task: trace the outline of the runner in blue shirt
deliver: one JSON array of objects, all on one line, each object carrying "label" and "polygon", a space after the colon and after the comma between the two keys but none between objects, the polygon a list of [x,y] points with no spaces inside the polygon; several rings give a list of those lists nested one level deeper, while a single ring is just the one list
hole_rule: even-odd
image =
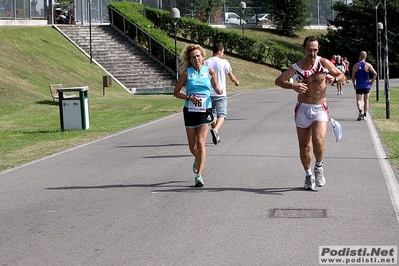
[{"label": "runner in blue shirt", "polygon": [[[179,67],[179,77],[176,85],[174,89],[174,97],[185,100],[183,111],[184,120],[185,124],[187,137],[190,151],[195,157],[193,166],[193,170],[195,174],[195,186],[200,187],[204,186],[204,182],[202,176],[202,172],[204,167],[206,156],[205,144],[210,125],[214,119],[212,112],[212,102],[210,96],[212,88],[219,94],[223,93],[217,82],[215,71],[213,69],[203,65],[204,59],[206,55],[205,49],[199,45],[189,44],[184,49],[181,56],[183,61]],[[183,86],[187,87],[185,93],[181,92]]]},{"label": "runner in blue shirt", "polygon": [[[353,66],[352,73],[352,80],[356,94],[357,106],[359,113],[357,119],[357,121],[363,120],[367,120],[367,115],[369,104],[369,93],[372,86],[377,77],[377,73],[371,64],[366,62],[367,54],[365,51],[361,51],[359,57],[359,62]],[[373,77],[370,81],[370,71],[373,75]],[[362,106],[362,97],[363,99],[363,109]]]}]

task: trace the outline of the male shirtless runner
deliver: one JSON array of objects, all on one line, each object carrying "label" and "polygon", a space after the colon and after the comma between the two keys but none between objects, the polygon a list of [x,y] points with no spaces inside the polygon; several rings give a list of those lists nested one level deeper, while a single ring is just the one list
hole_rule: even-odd
[{"label": "male shirtless runner", "polygon": [[[295,120],[299,145],[301,162],[306,173],[304,188],[314,190],[316,186],[321,187],[325,185],[326,181],[323,172],[323,157],[325,149],[324,143],[327,132],[329,116],[328,107],[326,103],[326,90],[327,84],[344,80],[344,74],[333,65],[330,60],[318,56],[319,44],[317,37],[313,36],[309,36],[305,38],[302,48],[305,57],[293,65],[279,76],[275,81],[276,85],[285,89],[292,89],[298,93],[297,102],[295,109]],[[316,163],[314,169],[315,178],[312,174],[311,165],[312,154],[311,153],[312,145]],[[297,80],[297,83],[290,83],[289,79],[293,77]]]}]

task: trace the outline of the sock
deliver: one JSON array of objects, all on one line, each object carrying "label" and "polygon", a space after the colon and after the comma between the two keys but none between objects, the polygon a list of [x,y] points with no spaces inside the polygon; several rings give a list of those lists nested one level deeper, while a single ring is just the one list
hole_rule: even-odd
[{"label": "sock", "polygon": [[363,113],[362,112],[362,110],[359,110],[359,114]]},{"label": "sock", "polygon": [[319,162],[316,162],[316,167],[322,167],[323,165],[323,161]]},{"label": "sock", "polygon": [[363,115],[365,118],[367,116],[365,112]]},{"label": "sock", "polygon": [[306,176],[312,175],[312,173],[311,169],[309,169],[304,172],[306,172]]}]

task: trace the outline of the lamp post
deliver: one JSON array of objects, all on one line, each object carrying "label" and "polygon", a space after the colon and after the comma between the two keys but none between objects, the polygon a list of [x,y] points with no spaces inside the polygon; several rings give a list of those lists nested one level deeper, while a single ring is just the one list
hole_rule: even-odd
[{"label": "lamp post", "polygon": [[89,47],[90,51],[90,63],[92,63],[92,37],[91,20],[91,1],[93,0],[89,0],[88,2],[89,20],[89,39],[90,49]]},{"label": "lamp post", "polygon": [[178,21],[180,18],[180,13],[179,9],[175,8],[172,8],[170,12],[170,16],[171,20],[174,25],[175,35],[174,33],[175,41],[175,52],[176,70],[176,80],[178,80],[178,64],[177,47],[177,25]]},{"label": "lamp post", "polygon": [[381,32],[383,29],[383,24],[380,22],[378,22],[377,25],[377,29],[378,33],[377,38],[377,77],[376,82],[377,80],[376,87],[376,101],[379,101],[379,78],[382,71],[381,70],[381,56],[382,58],[381,49]]},{"label": "lamp post", "polygon": [[[379,0],[378,4],[377,4],[374,6],[375,10],[375,17],[376,35],[376,47],[377,69],[378,67],[378,60],[379,56],[378,47],[378,32],[379,28],[378,19],[378,8],[381,3],[382,0]],[[378,69],[377,71],[377,75],[376,92],[376,101],[379,101],[379,84]]]},{"label": "lamp post", "polygon": [[378,25],[378,30],[379,46],[379,65],[378,63],[379,69],[377,70],[379,75],[381,74],[382,76],[382,62],[381,64],[382,58],[382,53],[381,49],[382,45],[381,33],[383,29],[383,23],[379,22]]},{"label": "lamp post", "polygon": [[223,3],[222,18],[222,23],[225,24],[226,24],[225,18],[226,20],[226,13],[225,15],[226,11],[226,0],[224,0]]},{"label": "lamp post", "polygon": [[242,25],[242,32],[244,36],[244,25],[243,14],[245,11],[246,7],[246,3],[243,1],[242,0],[239,4],[239,8],[241,12],[241,19],[240,21]]},{"label": "lamp post", "polygon": [[320,4],[319,0],[317,0],[317,26],[320,26]]},{"label": "lamp post", "polygon": [[385,87],[386,107],[386,119],[390,119],[390,103],[389,84],[389,70],[388,51],[388,39],[387,20],[387,6],[386,4],[387,0],[384,0],[384,27],[385,31],[384,33],[385,45],[385,49],[384,53],[385,57],[385,74],[384,81]]}]

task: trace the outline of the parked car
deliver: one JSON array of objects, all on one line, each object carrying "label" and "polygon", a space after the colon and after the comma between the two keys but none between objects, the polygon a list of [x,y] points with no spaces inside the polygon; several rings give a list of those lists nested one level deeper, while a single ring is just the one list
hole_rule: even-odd
[{"label": "parked car", "polygon": [[[245,20],[241,19],[239,15],[233,12],[225,12],[224,15],[224,21],[222,21],[226,24],[233,24],[237,25],[246,24]],[[223,17],[223,14],[222,15]]]},{"label": "parked car", "polygon": [[258,14],[253,16],[249,19],[248,20],[248,24],[265,24],[269,22],[269,14]]}]

